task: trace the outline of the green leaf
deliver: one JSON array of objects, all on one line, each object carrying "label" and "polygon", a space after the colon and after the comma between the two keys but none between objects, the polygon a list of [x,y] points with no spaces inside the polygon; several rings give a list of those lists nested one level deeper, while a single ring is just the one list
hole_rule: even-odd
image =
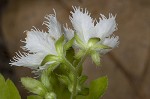
[{"label": "green leaf", "polygon": [[5,83],[5,81],[4,77],[0,74],[0,99],[21,99],[21,95],[20,97],[19,93],[17,89],[11,80],[8,79]]},{"label": "green leaf", "polygon": [[88,41],[88,46],[90,47],[94,45],[100,41],[100,38],[90,38]]},{"label": "green leaf", "polygon": [[67,50],[73,45],[75,38],[74,37],[66,43],[64,45],[64,49]]},{"label": "green leaf", "polygon": [[22,77],[21,80],[22,83],[25,88],[31,92],[38,95],[43,96],[46,94],[47,90],[43,84],[39,81],[35,79],[28,77]]},{"label": "green leaf", "polygon": [[28,98],[26,99],[44,99],[40,96],[36,95],[31,95],[26,97]]},{"label": "green leaf", "polygon": [[7,89],[4,77],[0,74],[0,99],[9,99],[7,97],[9,96],[8,89]]},{"label": "green leaf", "polygon": [[64,39],[64,35],[63,35],[56,41],[55,46],[56,50],[59,56],[60,54],[60,56],[63,55],[63,49]]},{"label": "green leaf", "polygon": [[[9,98],[7,99],[21,99],[21,96],[20,96],[18,91],[14,84],[11,80],[8,79],[6,82],[6,83],[8,90]],[[6,91],[6,93],[7,93],[7,92]]]},{"label": "green leaf", "polygon": [[102,96],[106,90],[108,85],[108,80],[107,76],[103,76],[105,77],[101,77],[91,82],[90,85],[89,90],[89,94],[87,99],[99,99],[101,96],[102,98]]},{"label": "green leaf", "polygon": [[52,62],[60,60],[59,59],[57,56],[50,54],[46,56],[41,63],[41,66],[45,65],[47,62]]}]

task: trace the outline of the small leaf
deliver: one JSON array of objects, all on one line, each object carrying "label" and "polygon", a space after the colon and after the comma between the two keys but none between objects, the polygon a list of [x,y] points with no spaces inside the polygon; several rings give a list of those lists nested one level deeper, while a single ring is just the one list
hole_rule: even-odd
[{"label": "small leaf", "polygon": [[58,54],[58,55],[62,55],[63,53],[63,49],[64,39],[64,35],[63,35],[56,41],[55,46],[56,50]]},{"label": "small leaf", "polygon": [[26,99],[44,99],[40,96],[36,95],[31,95],[26,97],[28,98]]},{"label": "small leaf", "polygon": [[75,38],[74,37],[66,43],[64,45],[64,49],[67,50],[73,45]]},{"label": "small leaf", "polygon": [[57,56],[50,54],[46,56],[41,63],[41,66],[45,65],[47,62],[53,62],[59,60]]},{"label": "small leaf", "polygon": [[46,94],[47,90],[41,82],[35,79],[28,77],[22,77],[21,80],[22,83],[25,88],[31,92],[38,95],[43,96]]},{"label": "small leaf", "polygon": [[102,97],[102,95],[103,95],[107,88],[108,83],[108,79],[105,75],[104,77],[101,77],[91,82],[90,85],[88,99],[100,99],[98,98]]}]

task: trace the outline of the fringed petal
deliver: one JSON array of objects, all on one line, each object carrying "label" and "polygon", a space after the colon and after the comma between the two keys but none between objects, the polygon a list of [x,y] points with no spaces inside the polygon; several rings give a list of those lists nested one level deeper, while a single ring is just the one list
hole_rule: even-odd
[{"label": "fringed petal", "polygon": [[27,38],[26,36],[25,41],[23,41],[25,44],[26,45],[22,47],[23,49],[32,53],[39,53],[37,52],[48,54],[52,54],[56,55],[56,51],[55,49],[54,42],[48,33],[46,33],[35,28],[33,29],[30,30],[32,31],[27,31]]},{"label": "fringed petal", "polygon": [[92,32],[91,30],[94,28],[94,22],[90,15],[90,13],[85,9],[83,9],[79,7],[77,8],[78,7],[73,7],[74,11],[70,13],[73,15],[69,17],[71,18],[70,19],[74,28],[75,29],[77,34],[83,42],[87,43],[89,39],[91,36],[90,36]]},{"label": "fringed petal", "polygon": [[43,24],[45,24],[47,26],[48,30],[48,31],[51,36],[55,41],[59,39],[62,34],[61,31],[61,26],[59,22],[57,21],[56,14],[55,10],[54,9],[54,14],[50,14],[45,17],[45,19],[48,21],[44,21]]},{"label": "fringed petal", "polygon": [[68,28],[68,27],[67,23],[65,28],[64,26],[64,29],[65,35],[68,40],[71,40],[74,36],[74,31],[72,29]]},{"label": "fringed petal", "polygon": [[109,37],[113,32],[117,30],[117,25],[115,20],[116,16],[114,16],[111,14],[109,14],[109,18],[106,18],[104,15],[100,14],[101,16],[101,18],[99,18],[99,23],[98,21],[95,27],[95,36],[100,38],[103,39],[106,37]]},{"label": "fringed petal", "polygon": [[33,69],[37,69],[40,65],[45,56],[44,54],[40,53],[34,53],[36,54],[32,53],[34,54],[24,53],[19,52],[15,54],[17,55],[13,57],[13,61],[12,59],[10,64],[13,65],[18,66],[22,66],[27,67]]}]

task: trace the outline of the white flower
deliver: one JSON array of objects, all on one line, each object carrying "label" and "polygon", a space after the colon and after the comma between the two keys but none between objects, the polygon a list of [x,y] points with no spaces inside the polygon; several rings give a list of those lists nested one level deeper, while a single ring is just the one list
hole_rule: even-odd
[{"label": "white flower", "polygon": [[41,31],[35,28],[30,31],[26,31],[27,33],[27,38],[26,36],[25,41],[21,41],[25,43],[25,45],[21,48],[26,52],[21,53],[21,52],[16,53],[17,55],[13,57],[13,61],[11,61],[10,65],[21,66],[28,67],[32,69],[38,69],[40,67],[41,63],[45,57],[46,56],[50,54],[58,56],[55,48],[55,45],[56,39],[57,41],[62,34],[61,31],[61,27],[59,23],[58,24],[56,17],[56,13],[55,15],[51,14],[52,15],[47,15],[45,18],[49,21],[44,21],[44,23],[47,27],[48,29],[48,33]]},{"label": "white flower", "polygon": [[[111,14],[109,14],[109,18],[106,18],[104,15],[100,14],[101,17],[99,18],[99,22],[93,20],[90,15],[88,11],[85,9],[79,7],[77,8],[78,7],[73,7],[74,12],[71,12],[72,16],[70,16],[70,19],[75,31],[75,32],[82,41],[84,44],[85,45],[87,46],[87,44],[90,38],[100,38],[100,40],[99,44],[101,44],[112,47],[113,48],[118,45],[119,41],[118,42],[119,37],[118,36],[114,37],[116,36],[111,37],[112,33],[117,30],[116,20],[115,22],[115,20],[116,16],[114,16]],[[69,34],[67,30],[66,35],[68,35],[68,36],[70,40],[72,36],[73,38],[73,33],[71,33]]]}]

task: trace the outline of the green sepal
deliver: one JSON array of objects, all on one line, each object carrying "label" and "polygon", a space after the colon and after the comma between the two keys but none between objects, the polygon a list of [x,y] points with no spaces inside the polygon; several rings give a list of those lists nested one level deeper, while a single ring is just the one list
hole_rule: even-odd
[{"label": "green sepal", "polygon": [[49,79],[48,75],[49,77],[47,70],[44,70],[41,75],[41,81],[46,88],[50,91],[52,91],[52,87],[50,83]]},{"label": "green sepal", "polygon": [[21,96],[20,96],[18,91],[14,84],[11,80],[7,79],[5,83],[5,81],[4,77],[0,74],[0,99],[21,99]]},{"label": "green sepal", "polygon": [[31,95],[26,97],[28,98],[26,99],[45,99],[43,97],[36,95]]},{"label": "green sepal", "polygon": [[88,46],[91,47],[100,41],[100,38],[90,38],[88,41]]},{"label": "green sepal", "polygon": [[64,45],[64,50],[68,50],[73,44],[75,39],[75,37],[74,37],[66,43]]},{"label": "green sepal", "polygon": [[112,47],[102,44],[95,44],[97,45],[93,46],[93,49],[99,49],[97,50],[102,49],[112,49]]},{"label": "green sepal", "polygon": [[88,76],[84,75],[83,75],[78,78],[79,80],[79,84],[82,85],[83,85],[88,78]]},{"label": "green sepal", "polygon": [[63,55],[63,49],[64,39],[64,35],[63,35],[56,41],[55,46],[57,53],[59,56]]},{"label": "green sepal", "polygon": [[75,34],[74,36],[76,41],[79,45],[79,47],[84,48],[82,49],[86,48],[86,46],[76,33]]},{"label": "green sepal", "polygon": [[107,76],[103,76],[105,77],[101,77],[95,80],[90,83],[89,92],[88,98],[85,99],[99,99],[101,96],[102,98],[102,96],[106,90],[108,85],[108,80]]},{"label": "green sepal", "polygon": [[33,93],[38,95],[43,96],[46,94],[47,90],[43,84],[39,81],[35,79],[28,77],[22,77],[21,80],[22,83],[25,88],[29,91]]},{"label": "green sepal", "polygon": [[100,64],[100,54],[97,52],[96,51],[92,51],[91,56],[92,59],[97,66],[101,65]]},{"label": "green sepal", "polygon": [[59,61],[59,60],[58,56],[57,56],[50,54],[46,56],[45,57],[41,63],[41,66],[45,65],[48,61],[49,62]]}]

